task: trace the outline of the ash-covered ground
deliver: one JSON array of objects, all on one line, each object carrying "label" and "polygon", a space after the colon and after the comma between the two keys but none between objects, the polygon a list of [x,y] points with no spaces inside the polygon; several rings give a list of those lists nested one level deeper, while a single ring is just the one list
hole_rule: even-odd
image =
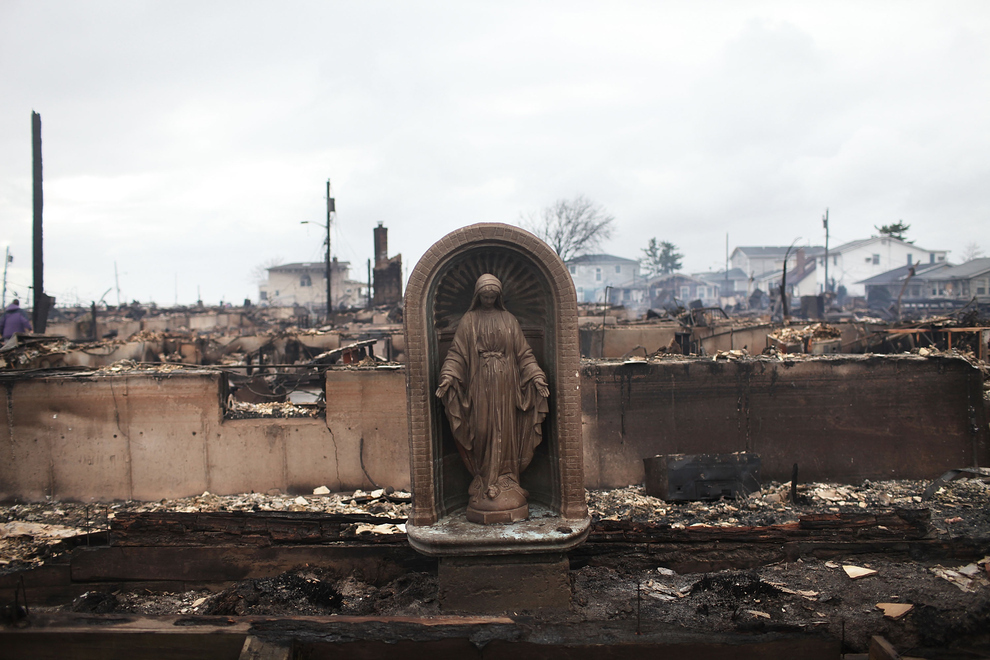
[{"label": "ash-covered ground", "polygon": [[[871,635],[882,634],[904,654],[931,657],[983,657],[990,652],[990,559],[915,561],[905,556],[857,555],[770,564],[753,569],[679,574],[662,565],[644,567],[644,562],[589,564],[571,571],[573,594],[570,611],[553,616],[556,621],[621,621],[636,627],[671,625],[693,630],[725,632],[812,631],[843,640],[846,651],[866,651]],[[815,483],[799,486],[797,502],[790,502],[790,484],[770,483],[746,499],[711,502],[669,503],[646,495],[642,486],[587,493],[593,521],[625,521],[662,524],[677,529],[695,526],[732,527],[782,525],[810,514],[862,512],[881,513],[896,509],[928,509],[931,513],[930,540],[968,539],[990,551],[990,485],[977,478],[947,482],[929,501],[921,501],[927,481],[874,481],[856,485]],[[368,584],[354,575],[341,577],[326,569],[307,567],[269,578],[244,581],[216,593],[204,590],[179,593],[91,592],[62,607],[73,611],[157,614],[242,615],[399,615],[425,617],[440,615],[436,575],[412,572],[386,584]],[[126,502],[96,506],[60,502],[0,506],[0,571],[8,572],[36,566],[70,550],[70,543],[59,537],[85,531],[100,534],[120,511],[298,511],[371,514],[394,520],[407,517],[409,493],[359,492],[300,496],[276,494],[211,495],[149,503]],[[364,534],[403,533],[401,523],[366,527]]]}]

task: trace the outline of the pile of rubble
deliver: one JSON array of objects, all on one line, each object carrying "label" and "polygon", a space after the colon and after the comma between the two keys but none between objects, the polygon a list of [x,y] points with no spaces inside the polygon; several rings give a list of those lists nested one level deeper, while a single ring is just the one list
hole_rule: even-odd
[{"label": "pile of rubble", "polygon": [[248,403],[229,398],[227,405],[226,417],[230,419],[275,418],[311,418],[319,416],[320,408],[315,405],[296,404],[289,402],[278,402]]},{"label": "pile of rubble", "polygon": [[[592,626],[608,621],[651,629],[662,627],[740,633],[813,631],[843,641],[846,651],[865,650],[872,635],[881,634],[901,649],[935,649],[980,637],[990,620],[990,557],[925,562],[903,555],[808,556],[796,561],[761,565],[753,569],[679,573],[636,551],[627,561],[580,561],[572,567],[572,608],[554,616]],[[868,481],[858,484],[769,482],[747,497],[733,500],[668,502],[646,495],[644,486],[588,491],[592,522],[598,526],[614,521],[652,524],[675,530],[760,527],[793,523],[810,514],[882,513],[897,510],[929,510],[931,529],[925,539],[946,542],[962,537],[971,547],[990,546],[990,477],[970,469],[969,477],[935,484],[922,481]],[[440,616],[437,575],[415,572],[380,580],[334,573],[332,567],[305,567],[270,577],[245,580],[216,593],[201,589],[172,594],[145,591],[91,591],[62,608],[79,612],[220,615],[301,615]],[[323,486],[304,496],[277,492],[221,496],[212,494],[155,502],[122,502],[97,506],[56,502],[0,506],[0,573],[36,565],[70,548],[68,537],[78,533],[109,534],[109,523],[122,512],[319,512],[378,516],[382,520],[357,524],[356,534],[403,535],[411,494],[387,489],[333,493]]]},{"label": "pile of rubble", "polygon": [[769,482],[746,498],[711,501],[668,502],[646,495],[645,487],[640,485],[617,489],[588,491],[588,501],[593,520],[626,520],[634,522],[664,524],[674,529],[703,526],[727,527],[740,526],[753,527],[796,523],[801,516],[819,513],[879,513],[893,508],[930,509],[933,532],[939,535],[990,538],[990,476],[957,479],[942,485],[930,500],[922,499],[929,482],[911,480],[865,481],[859,485],[816,483],[800,484],[795,488],[796,500],[792,501],[791,483]]},{"label": "pile of rubble", "polygon": [[841,331],[836,327],[823,323],[816,323],[802,327],[786,326],[775,330],[767,336],[771,346],[779,353],[811,353],[815,354],[836,353],[841,350]]},{"label": "pile of rubble", "polygon": [[37,365],[45,368],[58,365],[60,357],[72,350],[71,342],[62,337],[36,337],[21,335],[16,335],[6,342],[0,350],[0,369],[22,369],[31,368]]}]

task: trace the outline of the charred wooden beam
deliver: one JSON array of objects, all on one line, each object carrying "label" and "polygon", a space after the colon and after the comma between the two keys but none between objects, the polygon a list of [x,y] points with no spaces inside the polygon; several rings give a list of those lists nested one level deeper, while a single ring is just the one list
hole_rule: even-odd
[{"label": "charred wooden beam", "polygon": [[346,540],[378,544],[405,543],[407,537],[402,533],[386,534],[376,533],[359,534],[360,525],[402,525],[406,520],[369,515],[349,514],[328,514],[308,512],[217,512],[187,513],[165,512],[143,513],[118,513],[111,523],[111,544],[115,546],[183,546],[249,545],[260,546],[331,543]]}]

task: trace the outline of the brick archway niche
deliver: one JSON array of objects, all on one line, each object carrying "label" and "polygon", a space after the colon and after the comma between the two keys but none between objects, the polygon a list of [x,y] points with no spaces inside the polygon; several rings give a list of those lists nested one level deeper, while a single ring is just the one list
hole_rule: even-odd
[{"label": "brick archway niche", "polygon": [[[459,229],[442,238],[427,251],[411,273],[405,298],[404,318],[407,347],[407,398],[413,503],[407,529],[412,547],[429,555],[481,555],[561,552],[578,544],[588,535],[589,521],[583,481],[583,459],[579,380],[579,353],[576,292],[565,265],[552,249],[529,232],[505,224],[481,223]],[[441,403],[435,396],[440,369],[460,319],[470,304],[476,278],[488,272],[502,280],[505,307],[516,316],[550,385],[549,413],[544,423],[543,439],[528,469],[522,475],[522,484],[530,493],[530,519],[512,524],[479,525],[464,519],[470,475],[459,456]]]}]

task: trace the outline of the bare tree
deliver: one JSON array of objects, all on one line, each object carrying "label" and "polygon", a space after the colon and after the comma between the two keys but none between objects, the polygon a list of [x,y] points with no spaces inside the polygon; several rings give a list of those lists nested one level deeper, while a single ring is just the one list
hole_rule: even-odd
[{"label": "bare tree", "polygon": [[601,247],[602,243],[610,239],[614,230],[614,218],[601,206],[580,195],[571,200],[561,199],[540,211],[521,218],[521,225],[536,235],[549,245],[565,261],[579,255]]},{"label": "bare tree", "polygon": [[965,263],[974,259],[984,256],[984,252],[975,241],[967,244],[961,255],[962,262]]},{"label": "bare tree", "polygon": [[284,259],[280,257],[273,257],[253,267],[250,274],[251,278],[256,284],[260,284],[266,282],[268,278],[268,269],[280,265],[284,263]]}]

